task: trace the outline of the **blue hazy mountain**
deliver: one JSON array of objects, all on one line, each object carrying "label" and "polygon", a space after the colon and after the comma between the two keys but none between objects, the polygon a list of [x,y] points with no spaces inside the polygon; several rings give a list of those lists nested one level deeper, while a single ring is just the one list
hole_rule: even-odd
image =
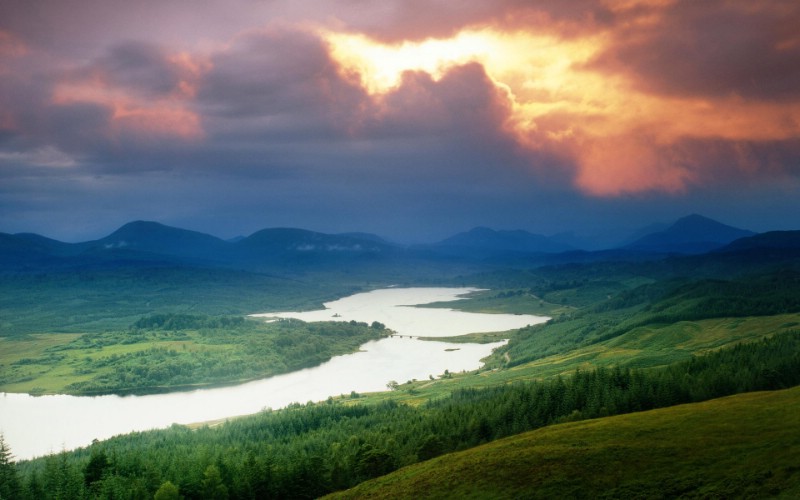
[{"label": "blue hazy mountain", "polygon": [[449,254],[462,256],[483,257],[520,254],[545,254],[560,253],[575,250],[572,246],[545,236],[521,230],[495,230],[484,227],[477,227],[465,232],[459,233],[428,247],[433,250]]},{"label": "blue hazy mountain", "polygon": [[204,233],[167,226],[156,222],[137,221],[126,224],[104,238],[80,243],[67,243],[30,233],[0,234],[0,269],[20,270],[124,267],[150,265],[217,267],[282,274],[307,269],[326,269],[347,272],[354,269],[379,269],[383,266],[394,266],[397,272],[415,266],[421,266],[433,272],[451,264],[536,265],[615,260],[634,260],[651,259],[667,253],[699,254],[724,247],[727,253],[753,252],[752,248],[768,246],[797,249],[798,232],[778,232],[755,236],[752,232],[731,227],[698,215],[681,218],[666,229],[648,234],[625,247],[603,251],[583,251],[565,243],[564,236],[548,237],[523,231],[498,231],[483,227],[457,234],[438,243],[408,247],[389,242],[373,234],[365,233],[328,234],[293,228],[274,228],[258,231],[248,236],[227,241]]},{"label": "blue hazy mountain", "polygon": [[800,231],[795,230],[793,231],[772,231],[754,235],[736,240],[718,249],[717,252],[744,252],[774,250],[796,250],[800,249]]},{"label": "blue hazy mountain", "polygon": [[400,248],[383,241],[379,236],[363,233],[333,235],[295,228],[271,228],[259,231],[234,243],[232,255],[248,262],[272,262],[303,263],[307,265],[317,265],[329,261],[338,261],[369,256],[377,256],[386,255]]},{"label": "blue hazy mountain", "polygon": [[632,250],[657,253],[669,253],[698,254],[708,252],[722,247],[738,239],[755,235],[754,232],[729,226],[701,215],[693,214],[678,220],[666,229],[648,234],[623,247]]},{"label": "blue hazy mountain", "polygon": [[212,267],[259,268],[290,265],[301,266],[340,265],[346,259],[381,256],[400,251],[401,247],[386,242],[376,235],[365,233],[330,235],[301,229],[287,228],[264,229],[249,236],[228,241],[203,233],[146,221],[136,221],[126,224],[106,237],[96,240],[78,243],[66,243],[30,233],[12,235],[0,233],[0,265],[6,269],[20,269],[34,267],[110,267],[115,263],[125,266],[152,263]]},{"label": "blue hazy mountain", "polygon": [[210,235],[194,231],[167,226],[156,222],[144,221],[136,221],[124,225],[110,235],[98,240],[81,244],[86,249],[125,249],[167,255],[209,255],[220,251],[226,247],[227,243],[220,239]]}]

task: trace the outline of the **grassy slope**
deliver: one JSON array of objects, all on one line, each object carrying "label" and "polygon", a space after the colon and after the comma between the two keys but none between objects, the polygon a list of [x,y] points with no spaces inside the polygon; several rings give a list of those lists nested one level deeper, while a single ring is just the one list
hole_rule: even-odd
[{"label": "grassy slope", "polygon": [[789,390],[746,394],[695,404],[548,427],[458,453],[450,454],[400,470],[333,496],[340,498],[662,498],[678,496],[716,498],[778,496],[797,499],[800,492],[800,387]]},{"label": "grassy slope", "polygon": [[800,321],[800,313],[763,317],[727,318],[681,322],[669,325],[650,325],[636,328],[627,334],[598,343],[569,350],[508,368],[494,369],[505,364],[502,354],[489,360],[488,368],[464,374],[454,374],[449,378],[403,383],[398,391],[366,395],[362,402],[392,399],[412,404],[446,396],[453,390],[469,387],[482,387],[519,381],[550,378],[559,375],[569,375],[577,369],[588,370],[595,368],[616,366],[646,368],[663,366],[722,348],[729,347],[742,342],[750,342],[782,332],[795,329]]}]

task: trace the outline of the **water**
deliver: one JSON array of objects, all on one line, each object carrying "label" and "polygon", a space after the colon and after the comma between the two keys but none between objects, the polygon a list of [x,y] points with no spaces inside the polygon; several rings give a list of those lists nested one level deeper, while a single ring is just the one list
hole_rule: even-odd
[{"label": "water", "polygon": [[265,408],[280,408],[294,402],[318,401],[342,394],[385,390],[389,381],[403,382],[440,375],[446,370],[453,372],[478,369],[481,365],[480,360],[504,342],[485,344],[461,344],[418,340],[415,336],[444,337],[474,332],[503,331],[545,321],[543,316],[465,313],[451,310],[410,307],[437,301],[455,300],[474,289],[460,288],[391,288],[353,295],[327,304],[325,310],[299,313],[287,312],[254,316],[299,318],[305,321],[352,320],[369,322],[378,321],[402,335],[365,343],[360,352],[336,357],[320,366],[235,386],[143,396],[97,396],[93,397],[54,395],[34,397],[26,394],[0,393],[0,431],[18,460],[88,445],[94,440],[134,431],[168,427],[173,423],[187,424],[258,412]]}]

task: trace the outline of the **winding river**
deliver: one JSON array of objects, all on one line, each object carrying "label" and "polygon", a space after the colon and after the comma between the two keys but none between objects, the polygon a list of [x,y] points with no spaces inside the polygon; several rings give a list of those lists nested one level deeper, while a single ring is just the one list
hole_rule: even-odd
[{"label": "winding river", "polygon": [[449,343],[445,341],[423,341],[416,337],[445,337],[476,332],[503,331],[543,322],[548,318],[528,315],[466,313],[449,309],[412,307],[433,302],[458,300],[475,288],[389,288],[353,295],[325,304],[326,309],[317,311],[258,314],[253,317],[276,318],[296,318],[306,321],[351,320],[383,323],[399,335],[364,344],[359,352],[336,357],[316,367],[234,386],[142,396],[77,396],[59,395],[31,396],[26,394],[0,393],[0,431],[17,459],[25,459],[88,445],[94,440],[130,432],[212,420],[257,412],[265,408],[280,408],[294,402],[318,401],[342,394],[385,390],[389,381],[403,382],[442,374],[446,370],[457,372],[480,368],[482,359],[504,342],[485,344]]}]

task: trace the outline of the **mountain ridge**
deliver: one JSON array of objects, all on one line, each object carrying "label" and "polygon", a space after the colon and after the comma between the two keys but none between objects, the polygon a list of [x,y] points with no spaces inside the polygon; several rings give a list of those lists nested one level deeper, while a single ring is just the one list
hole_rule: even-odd
[{"label": "mountain ridge", "polygon": [[692,214],[679,219],[664,230],[648,234],[625,246],[625,248],[643,251],[670,253],[699,254],[714,250],[741,238],[752,236],[757,234],[751,231],[730,226],[698,214]]},{"label": "mountain ridge", "polygon": [[428,245],[405,245],[387,241],[376,234],[355,232],[331,234],[296,228],[267,228],[233,240],[226,240],[204,233],[141,220],[129,222],[103,238],[77,243],[67,243],[32,233],[0,234],[0,269],[17,270],[103,265],[107,267],[116,262],[139,263],[155,262],[205,267],[222,267],[270,272],[305,267],[336,267],[369,262],[372,266],[390,262],[442,264],[447,261],[479,264],[531,266],[626,259],[641,260],[655,259],[673,254],[700,255],[713,251],[729,254],[746,253],[752,257],[768,248],[791,253],[800,247],[800,231],[781,231],[759,234],[729,226],[696,214],[678,220],[665,230],[646,235],[633,244],[604,250],[579,250],[555,238],[519,230],[496,230],[480,226]]}]

